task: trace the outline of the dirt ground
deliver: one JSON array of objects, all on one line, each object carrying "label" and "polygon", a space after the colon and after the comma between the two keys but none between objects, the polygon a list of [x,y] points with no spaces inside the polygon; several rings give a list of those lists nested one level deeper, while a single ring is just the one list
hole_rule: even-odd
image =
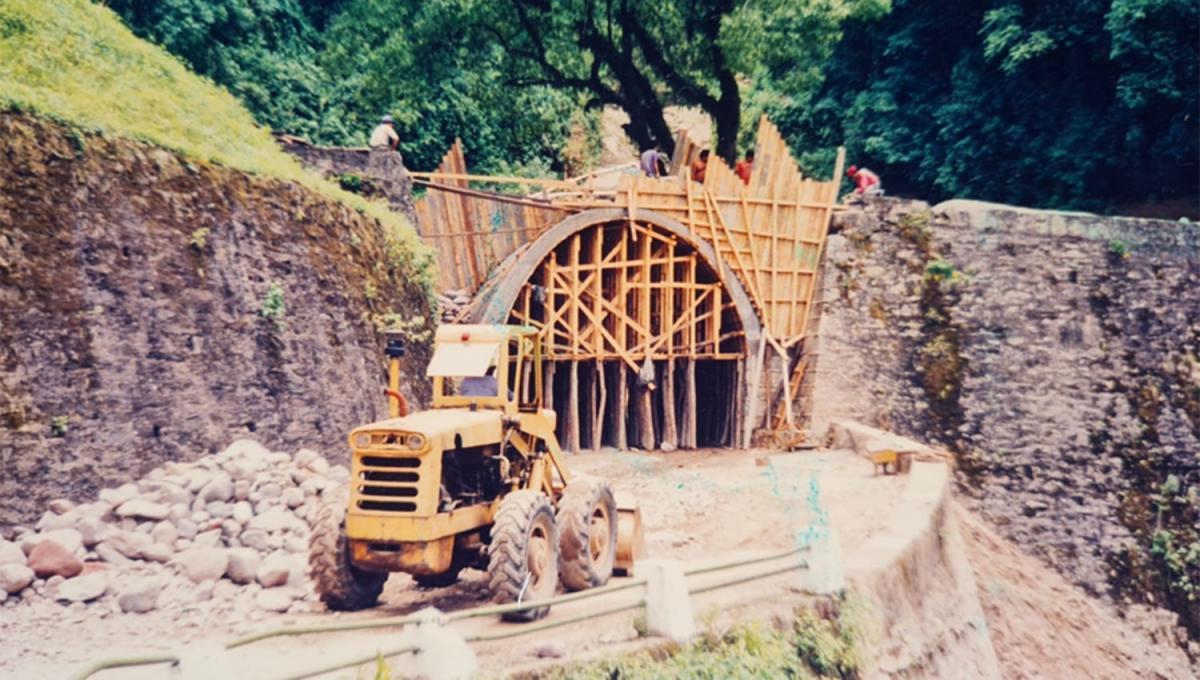
[{"label": "dirt ground", "polygon": [[[847,536],[867,536],[901,497],[904,478],[873,476],[870,464],[843,451],[780,453],[705,450],[655,454],[610,451],[571,457],[572,472],[610,478],[618,489],[635,494],[643,508],[648,556],[674,558],[695,566],[788,550],[812,526],[827,522]],[[487,603],[488,596],[481,572],[467,571],[457,586],[433,591],[416,590],[407,575],[390,578],[380,608],[351,614],[319,612],[301,615],[272,615],[256,611],[230,616],[206,610],[202,604],[179,611],[155,611],[144,615],[93,614],[81,606],[73,609],[51,604],[0,609],[0,677],[27,680],[57,678],[86,661],[231,638],[249,632],[277,626],[367,620],[407,614],[430,604],[448,612]],[[556,654],[575,656],[613,652],[637,641],[632,614],[610,616],[588,625],[555,630],[553,649],[540,649],[547,638],[536,636],[476,646],[483,672],[497,674],[552,662]],[[388,635],[356,633],[324,637],[285,638],[243,648],[236,656],[238,668],[257,670],[250,677],[274,677],[336,659],[371,655],[379,646],[387,647]],[[761,582],[701,596],[696,602],[698,619],[711,622],[730,617],[739,606],[764,611],[773,603],[784,612],[804,597],[794,592],[798,571]],[[508,630],[516,626],[479,618],[462,623],[466,633]],[[94,676],[101,679],[162,677],[162,666],[144,671],[108,672]],[[549,617],[568,618],[595,604],[582,601],[556,608]],[[865,509],[860,500],[865,487],[877,501]],[[354,670],[328,677],[356,678]]]},{"label": "dirt ground", "polygon": [[[904,500],[908,477],[875,477],[869,464],[847,451],[781,453],[704,450],[665,454],[609,451],[570,458],[574,473],[604,476],[639,499],[645,521],[648,557],[680,559],[688,567],[787,551],[813,527],[826,523],[841,532],[847,563]],[[1190,678],[1186,657],[1175,647],[1152,638],[1116,616],[1031,557],[994,535],[980,520],[959,509],[958,515],[1001,667],[1005,678]],[[418,591],[406,575],[391,577],[379,608],[353,613],[268,614],[252,609],[231,615],[207,610],[203,605],[139,615],[101,614],[52,604],[0,609],[0,678],[31,680],[62,678],[95,659],[219,643],[247,633],[276,627],[369,621],[408,614],[430,604],[448,612],[486,604],[488,595],[482,572],[468,571],[455,587]],[[613,655],[649,644],[635,631],[636,609],[554,629],[552,633],[473,644],[483,677],[501,677],[574,659]],[[231,654],[230,662],[248,678],[286,678],[302,671],[369,657],[396,644],[395,629],[277,638],[244,647]],[[804,572],[789,573],[697,596],[693,601],[699,625],[720,628],[738,620],[784,616],[809,598],[800,592]],[[481,617],[454,624],[465,635],[514,632],[521,626]],[[164,678],[164,666],[101,673],[98,680]],[[596,610],[596,601],[556,606],[546,621],[562,621]],[[373,664],[318,676],[331,679],[371,677]],[[640,594],[635,589],[605,599],[604,606],[634,601]],[[699,578],[719,581],[766,567],[746,567],[737,571]],[[402,658],[392,668],[404,668]]]},{"label": "dirt ground", "polygon": [[994,646],[1004,677],[1011,680],[1063,678],[1089,678],[1095,680],[1112,680],[1142,678],[1183,679],[1199,677],[1181,649],[1169,641],[1174,632],[1166,629],[1146,631],[1147,614],[1138,622],[1123,619],[1067,581],[1062,576],[993,532],[981,519],[959,507],[956,511]]}]

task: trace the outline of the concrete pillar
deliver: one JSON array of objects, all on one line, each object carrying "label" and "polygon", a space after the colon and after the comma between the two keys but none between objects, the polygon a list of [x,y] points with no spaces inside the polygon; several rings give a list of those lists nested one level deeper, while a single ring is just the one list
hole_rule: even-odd
[{"label": "concrete pillar", "polygon": [[638,572],[647,578],[646,627],[649,634],[668,638],[680,643],[688,642],[697,632],[686,579],[681,562],[671,560],[642,560],[637,562]]},{"label": "concrete pillar", "polygon": [[468,680],[476,675],[479,669],[475,655],[460,633],[449,625],[443,613],[432,606],[417,612],[418,620],[404,631],[404,641],[412,641],[420,650],[402,665],[405,677],[421,677],[430,680]]},{"label": "concrete pillar", "polygon": [[826,526],[815,526],[809,528],[801,537],[801,543],[808,546],[808,551],[802,554],[809,567],[800,572],[801,587],[807,592],[824,595],[840,592],[846,587],[843,557],[839,536],[837,531]]}]

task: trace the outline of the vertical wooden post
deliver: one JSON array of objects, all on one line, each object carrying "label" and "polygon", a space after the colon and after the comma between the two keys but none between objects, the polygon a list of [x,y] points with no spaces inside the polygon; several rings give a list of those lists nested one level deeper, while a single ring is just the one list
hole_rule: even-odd
[{"label": "vertical wooden post", "polygon": [[581,413],[578,395],[579,391],[578,374],[578,361],[571,360],[569,372],[569,387],[567,415],[566,421],[567,449],[576,454],[581,451],[580,442],[580,425]]},{"label": "vertical wooden post", "polygon": [[663,388],[662,400],[663,404],[663,420],[662,449],[669,451],[679,447],[679,440],[677,428],[677,412],[675,400],[674,377],[674,361],[673,357],[668,357],[663,365],[664,373],[662,384]]},{"label": "vertical wooden post", "polygon": [[603,362],[597,358],[595,366],[597,393],[595,417],[593,421],[592,438],[592,447],[594,451],[598,452],[603,443],[604,420],[605,416],[607,399],[605,375],[605,368]]},{"label": "vertical wooden post", "polygon": [[616,409],[613,416],[616,422],[616,441],[618,449],[625,450],[629,449],[628,442],[627,417],[628,413],[628,386],[627,365],[622,361],[615,362],[617,375],[616,394]]},{"label": "vertical wooden post", "polygon": [[682,445],[687,448],[697,448],[697,407],[695,377],[695,359],[685,359],[684,408],[684,437]]},{"label": "vertical wooden post", "polygon": [[[543,396],[545,407],[556,411],[556,413],[560,413],[558,406],[555,402],[554,393],[554,382],[556,362],[552,361],[546,361],[544,371],[544,387]],[[557,426],[562,424],[561,416],[557,418],[556,429],[560,429]]]},{"label": "vertical wooden post", "polygon": [[639,385],[637,403],[638,435],[641,448],[646,451],[652,451],[655,447],[655,437],[652,406],[652,395],[649,385]]}]

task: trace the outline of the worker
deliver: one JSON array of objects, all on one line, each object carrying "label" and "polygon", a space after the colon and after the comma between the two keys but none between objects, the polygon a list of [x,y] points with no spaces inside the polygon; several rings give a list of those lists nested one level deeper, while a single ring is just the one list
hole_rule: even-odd
[{"label": "worker", "polygon": [[659,178],[667,175],[667,157],[657,148],[650,148],[643,152],[640,158],[640,166],[641,170],[646,177]]},{"label": "worker", "polygon": [[735,167],[735,173],[741,178],[744,183],[748,185],[750,180],[750,176],[755,156],[755,152],[752,148],[745,155],[744,159],[738,162]]},{"label": "worker", "polygon": [[370,137],[369,146],[372,148],[384,148],[393,150],[398,146],[399,137],[394,128],[394,122],[392,116],[385,115],[380,120],[380,122],[374,129]]},{"label": "worker", "polygon": [[854,193],[860,196],[879,196],[883,194],[883,191],[880,179],[878,175],[866,168],[858,168],[852,165],[847,171],[847,176],[855,182],[856,188]]},{"label": "worker", "polygon": [[690,169],[692,181],[703,183],[705,180],[708,159],[710,153],[708,149],[704,149],[700,153],[697,159],[692,162]]}]

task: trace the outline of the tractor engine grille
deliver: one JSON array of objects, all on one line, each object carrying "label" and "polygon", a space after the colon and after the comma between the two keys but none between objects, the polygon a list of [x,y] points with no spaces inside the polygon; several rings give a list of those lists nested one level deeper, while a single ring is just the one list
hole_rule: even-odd
[{"label": "tractor engine grille", "polygon": [[363,510],[409,513],[417,511],[416,497],[418,496],[422,460],[418,458],[404,458],[364,455],[360,460],[359,477],[356,481],[357,507]]}]

